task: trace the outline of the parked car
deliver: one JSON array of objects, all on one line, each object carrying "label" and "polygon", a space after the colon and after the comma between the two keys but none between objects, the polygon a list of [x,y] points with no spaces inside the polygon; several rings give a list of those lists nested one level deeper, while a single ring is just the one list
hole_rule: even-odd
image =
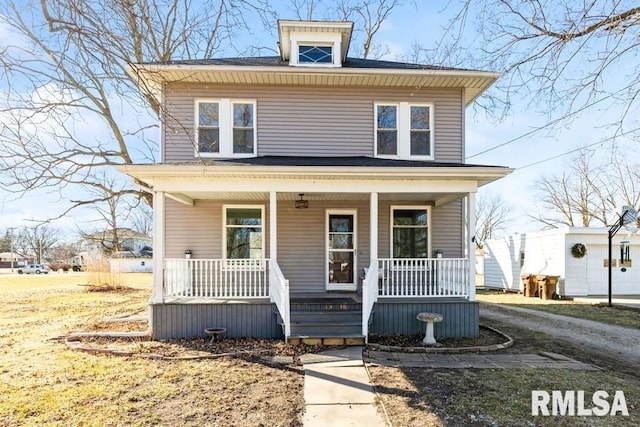
[{"label": "parked car", "polygon": [[18,274],[31,274],[33,273],[38,274],[45,273],[43,274],[48,274],[50,270],[50,269],[47,265],[43,264],[31,264],[17,270]]}]

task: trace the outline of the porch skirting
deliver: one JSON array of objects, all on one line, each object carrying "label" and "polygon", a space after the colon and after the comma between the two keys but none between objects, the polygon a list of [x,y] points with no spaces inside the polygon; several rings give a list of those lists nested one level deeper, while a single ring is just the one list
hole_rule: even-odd
[{"label": "porch skirting", "polygon": [[150,309],[153,338],[157,340],[173,338],[206,337],[204,329],[214,327],[226,328],[225,337],[231,337],[236,338],[245,337],[283,339],[282,327],[277,324],[276,308],[274,304],[268,301],[260,302],[226,302],[205,302],[151,304]]},{"label": "porch skirting", "polygon": [[398,299],[380,299],[374,304],[369,333],[381,335],[404,334],[419,334],[425,332],[425,324],[415,318],[419,312],[433,312],[443,314],[443,321],[434,325],[434,336],[442,338],[475,337],[479,336],[479,302],[454,299],[433,301],[434,300]]}]

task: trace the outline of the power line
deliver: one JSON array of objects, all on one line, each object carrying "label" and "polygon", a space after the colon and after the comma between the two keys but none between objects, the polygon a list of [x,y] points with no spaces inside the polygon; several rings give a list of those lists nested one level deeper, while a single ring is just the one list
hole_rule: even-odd
[{"label": "power line", "polygon": [[583,146],[561,154],[548,158],[541,160],[516,168],[516,170],[520,170],[540,164],[549,161],[554,160],[561,157],[595,146],[604,144],[606,142],[614,139],[640,130],[640,128],[635,128],[635,129],[622,133],[618,135],[611,136],[593,143]]},{"label": "power line", "polygon": [[591,103],[587,104],[576,110],[566,115],[556,119],[540,127],[532,129],[532,130],[505,142],[466,157],[467,160],[497,149],[510,144],[542,130],[561,121],[565,120],[570,117],[576,115],[581,112],[609,98],[613,97],[616,93],[612,93]]}]

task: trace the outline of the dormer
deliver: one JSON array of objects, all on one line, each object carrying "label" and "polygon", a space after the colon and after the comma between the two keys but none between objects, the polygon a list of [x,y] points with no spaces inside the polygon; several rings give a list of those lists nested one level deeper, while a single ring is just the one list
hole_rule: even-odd
[{"label": "dormer", "polygon": [[278,20],[280,54],[283,61],[288,61],[290,66],[303,67],[341,67],[347,57],[353,26],[353,22],[339,21],[304,21]]}]

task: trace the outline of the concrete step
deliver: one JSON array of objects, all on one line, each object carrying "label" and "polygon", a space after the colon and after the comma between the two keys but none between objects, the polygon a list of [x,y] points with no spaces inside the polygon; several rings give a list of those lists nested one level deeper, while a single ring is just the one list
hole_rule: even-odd
[{"label": "concrete step", "polygon": [[361,335],[342,335],[338,336],[306,335],[292,335],[287,342],[292,345],[298,345],[302,344],[311,345],[340,346],[360,346],[364,345],[364,337]]},{"label": "concrete step", "polygon": [[298,311],[294,312],[290,312],[290,319],[292,323],[304,323],[308,322],[317,323],[339,323],[346,322],[350,323],[355,322],[360,322],[362,318],[362,311],[320,311],[302,312]]},{"label": "concrete step", "polygon": [[291,323],[291,334],[294,335],[334,336],[349,335],[356,335],[361,333],[362,327],[361,322],[343,322],[337,323],[315,322],[306,322],[302,323]]}]

